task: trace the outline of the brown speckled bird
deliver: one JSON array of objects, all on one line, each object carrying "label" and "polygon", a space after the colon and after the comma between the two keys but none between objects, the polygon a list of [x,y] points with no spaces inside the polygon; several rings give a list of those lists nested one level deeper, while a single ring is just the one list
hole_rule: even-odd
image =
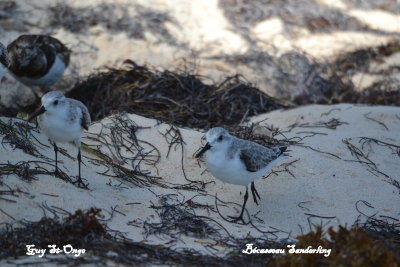
[{"label": "brown speckled bird", "polygon": [[[58,39],[45,35],[22,35],[7,46],[6,50],[4,45],[0,44],[0,79],[7,68],[10,72],[17,80],[30,87],[34,86],[38,86],[44,91],[49,91],[51,85],[57,82],[62,76],[69,63],[70,57],[70,50],[62,43]],[[36,92],[33,93],[37,96]]]}]

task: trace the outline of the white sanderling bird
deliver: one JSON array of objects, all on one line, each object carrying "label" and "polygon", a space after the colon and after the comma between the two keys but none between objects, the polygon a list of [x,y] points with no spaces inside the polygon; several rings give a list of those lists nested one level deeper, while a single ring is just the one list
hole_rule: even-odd
[{"label": "white sanderling bird", "polygon": [[254,181],[267,173],[275,165],[284,158],[283,152],[285,152],[287,148],[283,146],[277,146],[272,148],[268,148],[253,142],[237,138],[231,135],[225,129],[218,127],[209,129],[205,136],[207,143],[196,155],[196,159],[200,157],[205,153],[205,157],[207,168],[216,178],[228,183],[242,185],[246,185],[246,192],[244,196],[244,201],[240,215],[237,217],[231,217],[234,222],[241,220],[244,224],[243,215],[248,197],[248,186],[251,182],[251,189],[254,201],[258,205],[257,198],[261,199],[254,185]]},{"label": "white sanderling bird", "polygon": [[[51,85],[57,82],[62,76],[69,63],[70,57],[70,50],[61,42],[57,39],[53,37],[45,35],[21,35],[7,46],[6,50],[4,45],[0,44],[0,78],[2,77],[1,70],[2,68],[4,76],[4,70],[6,67],[17,80],[30,87],[35,86],[39,86],[44,92],[49,91]],[[38,94],[32,89],[36,96]]]},{"label": "white sanderling bird", "polygon": [[76,182],[86,188],[88,187],[83,182],[81,178],[81,136],[84,129],[88,130],[91,122],[89,111],[85,105],[81,102],[73,99],[67,98],[59,91],[52,91],[45,94],[41,99],[42,105],[39,110],[32,115],[28,120],[29,121],[38,116],[38,121],[40,128],[53,143],[55,153],[56,169],[58,173],[57,156],[58,148],[55,142],[70,142],[74,141],[78,148],[78,157],[77,155],[78,162],[79,176]]}]

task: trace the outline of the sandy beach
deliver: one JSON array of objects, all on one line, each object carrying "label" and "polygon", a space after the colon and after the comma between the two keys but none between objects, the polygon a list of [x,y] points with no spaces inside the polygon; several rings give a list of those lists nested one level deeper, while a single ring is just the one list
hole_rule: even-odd
[{"label": "sandy beach", "polygon": [[[252,116],[245,115],[235,126],[257,127],[251,135],[288,144],[288,156],[255,184],[261,197],[260,205],[256,205],[250,196],[245,213],[246,224],[232,223],[227,217],[240,213],[245,187],[225,183],[215,178],[206,168],[205,162],[193,157],[204,144],[204,129],[182,125],[177,126],[150,116],[111,111],[103,118],[94,121],[82,139],[82,175],[90,190],[80,188],[73,184],[77,175],[77,147],[72,144],[60,144],[59,163],[61,175],[54,175],[54,151],[47,138],[40,130],[18,118],[6,116],[9,109],[16,113],[35,102],[31,89],[17,82],[9,73],[1,80],[0,91],[1,120],[0,179],[0,222],[6,229],[26,227],[26,222],[39,222],[45,218],[61,221],[79,210],[99,209],[95,216],[111,236],[121,242],[133,242],[156,249],[168,249],[166,254],[180,255],[182,262],[170,260],[165,262],[145,251],[131,254],[134,259],[124,261],[118,252],[110,251],[104,256],[90,249],[75,264],[96,266],[101,262],[109,266],[142,265],[190,265],[182,253],[207,258],[226,260],[221,266],[235,266],[235,256],[240,255],[239,247],[250,241],[293,243],[319,225],[326,235],[330,227],[337,232],[341,225],[347,229],[373,218],[400,220],[399,158],[400,130],[400,108],[395,104],[399,85],[399,68],[400,5],[398,1],[286,1],[284,8],[274,2],[230,0],[226,1],[104,0],[76,1],[20,0],[0,2],[0,42],[7,44],[22,34],[50,34],[65,43],[72,52],[70,65],[62,79],[53,88],[66,93],[78,82],[87,81],[87,77],[121,71],[127,59],[153,70],[155,78],[165,71],[197,75],[205,85],[218,85],[227,77],[238,74],[284,108]],[[72,261],[68,255],[47,255],[41,258],[17,254],[24,249],[22,242],[14,256],[1,255],[0,264],[6,266],[32,263],[45,266],[66,265]],[[391,93],[391,99],[373,97],[372,90]],[[353,100],[356,94],[375,100],[374,105],[359,104],[371,102]],[[353,98],[342,92],[343,88],[351,90]],[[249,266],[258,266],[260,261],[249,262]],[[127,83],[126,87],[136,86],[136,81]]]}]

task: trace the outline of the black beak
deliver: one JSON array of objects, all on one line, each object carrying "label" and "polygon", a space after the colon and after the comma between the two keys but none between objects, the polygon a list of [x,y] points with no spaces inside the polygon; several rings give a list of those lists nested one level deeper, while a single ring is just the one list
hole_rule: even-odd
[{"label": "black beak", "polygon": [[44,107],[45,106],[41,106],[39,110],[34,113],[28,120],[28,122],[29,122],[38,116],[44,113],[46,110]]},{"label": "black beak", "polygon": [[200,158],[205,152],[211,148],[211,145],[209,143],[205,143],[207,144],[202,148],[200,152],[198,152],[195,156],[195,158]]}]

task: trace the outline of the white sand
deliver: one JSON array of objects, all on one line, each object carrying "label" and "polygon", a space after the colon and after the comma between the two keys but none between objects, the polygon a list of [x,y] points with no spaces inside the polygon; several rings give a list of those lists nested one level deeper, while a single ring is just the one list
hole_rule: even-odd
[{"label": "white sand", "polygon": [[[100,25],[90,27],[87,33],[74,34],[63,29],[52,29],[47,27],[46,6],[55,4],[50,0],[22,0],[17,2],[20,9],[7,24],[16,26],[12,29],[0,27],[0,41],[7,44],[23,33],[41,33],[52,34],[68,45],[73,52],[70,68],[64,79],[74,81],[76,77],[93,73],[95,69],[104,66],[121,66],[123,60],[129,58],[140,64],[148,63],[159,68],[172,69],[182,64],[182,58],[190,59],[195,52],[197,60],[196,72],[218,81],[228,75],[240,73],[267,93],[277,93],[270,89],[268,77],[274,74],[268,62],[239,62],[229,65],[224,59],[212,58],[222,56],[246,55],[253,50],[267,52],[278,57],[289,51],[303,51],[319,60],[329,60],[335,55],[361,48],[383,44],[394,38],[398,38],[399,29],[395,22],[400,19],[398,15],[377,10],[361,9],[342,1],[318,0],[319,4],[338,10],[378,31],[354,31],[351,26],[326,33],[312,32],[301,26],[286,23],[278,16],[261,21],[249,28],[249,36],[256,41],[253,48],[227,19],[216,0],[173,1],[159,0],[142,0],[134,2],[154,11],[167,12],[175,22],[166,22],[166,27],[173,38],[187,46],[183,47],[168,43],[153,32],[146,31],[143,39],[130,38],[126,32],[111,32]],[[390,179],[379,174],[368,172],[367,165],[347,160],[355,160],[342,140],[350,138],[350,143],[360,148],[359,137],[366,136],[399,145],[400,119],[400,108],[345,105],[330,106],[308,106],[285,111],[277,111],[256,117],[253,121],[269,119],[262,123],[277,126],[284,131],[295,122],[312,124],[336,118],[348,123],[340,126],[335,130],[297,127],[284,135],[288,138],[310,135],[310,131],[321,133],[303,140],[304,145],[336,155],[341,159],[298,146],[290,147],[289,157],[274,169],[283,171],[285,164],[298,160],[288,167],[294,177],[285,171],[257,181],[256,185],[261,196],[261,205],[257,207],[250,198],[247,208],[255,225],[264,231],[279,229],[278,237],[293,237],[309,230],[308,214],[335,218],[331,219],[311,218],[312,223],[323,223],[324,227],[342,225],[352,226],[358,215],[355,205],[360,200],[368,201],[374,208],[369,208],[359,202],[359,209],[365,213],[391,216],[396,218],[400,217],[399,190],[390,184]],[[216,183],[207,185],[203,194],[192,191],[162,188],[157,186],[140,188],[127,183],[121,189],[120,180],[100,175],[105,169],[94,164],[90,158],[95,157],[84,151],[82,173],[89,183],[90,191],[80,189],[52,176],[38,176],[38,180],[28,183],[13,175],[1,178],[4,183],[0,190],[10,187],[19,191],[16,196],[4,196],[17,202],[0,201],[0,208],[14,218],[36,221],[45,215],[39,206],[44,204],[62,208],[72,213],[78,209],[101,208],[105,217],[109,218],[112,206],[126,215],[114,213],[114,217],[107,223],[110,228],[124,232],[129,239],[156,244],[164,244],[170,241],[170,237],[154,235],[145,236],[143,228],[144,222],[159,222],[159,217],[151,205],[160,205],[158,196],[175,194],[177,201],[182,202],[194,197],[193,201],[214,206],[216,192],[220,200],[242,203],[244,187],[225,184],[215,179],[198,166],[193,154],[200,146],[201,133],[193,130],[180,129],[185,143],[183,160],[186,174],[190,179]],[[164,182],[186,184],[181,168],[181,147],[172,150],[166,159],[168,145],[161,133],[170,127],[136,115],[129,115],[139,126],[150,126],[150,129],[140,129],[137,134],[139,138],[155,145],[161,151],[161,161],[154,167],[146,167],[152,174],[162,177]],[[378,170],[399,181],[400,166],[399,157],[387,148],[373,144],[362,149],[376,164]],[[28,88],[17,84],[9,76],[0,85],[1,103],[7,106],[26,103],[20,95],[30,93]],[[263,235],[249,225],[245,226],[225,222],[216,212],[207,213],[204,209],[197,208],[192,212],[213,218],[227,228],[236,237]],[[5,144],[0,151],[0,163],[33,160],[37,159]],[[209,253],[200,242],[209,241],[185,236],[179,237],[187,243],[177,242],[175,248],[192,247],[205,253]],[[59,155],[61,169],[73,176],[77,175],[77,161]],[[66,1],[74,7],[83,6],[94,7],[101,3],[115,3],[119,5],[130,1],[95,0],[83,1]],[[398,52],[383,62],[373,62],[370,70],[383,70],[398,63]],[[353,81],[362,89],[374,82],[376,77],[367,77],[362,73],[354,73]],[[238,214],[240,207],[230,204],[224,207],[220,203],[220,210],[224,216]],[[90,126],[90,133],[98,133],[102,124],[109,123],[109,118]],[[39,146],[40,151],[52,159],[54,155],[52,148]],[[40,27],[26,26],[26,32],[16,23],[22,19]],[[63,146],[74,159],[77,152],[74,146],[67,144]],[[12,219],[0,211],[0,222],[16,223]],[[223,255],[229,251],[215,245],[217,255]],[[388,128],[364,117],[364,114],[385,124]],[[48,144],[47,139],[42,135],[36,135],[42,143]],[[111,156],[109,148],[102,146],[101,150]],[[137,11],[129,8],[129,14],[134,16]],[[44,9],[33,9],[33,5],[40,6]],[[263,223],[252,216],[256,214]],[[146,152],[151,147],[144,145]],[[300,12],[308,9],[305,5]],[[383,21],[393,21],[389,25]],[[84,143],[92,142],[85,138]],[[133,202],[141,204],[126,205]]]},{"label": "white sand", "polygon": [[[166,14],[172,19],[162,24],[171,36],[161,36],[154,31],[145,30],[142,40],[128,36],[136,28],[132,26],[126,30],[112,31],[105,28],[101,23],[91,26],[85,33],[72,33],[65,29],[48,25],[49,15],[47,8],[55,5],[55,1],[31,0],[18,0],[18,12],[13,13],[11,19],[4,23],[4,29],[0,26],[0,41],[7,44],[23,33],[40,33],[51,34],[66,44],[72,51],[71,64],[64,78],[71,86],[80,77],[93,73],[96,69],[106,66],[121,67],[123,61],[128,58],[139,64],[149,64],[158,68],[170,70],[182,66],[183,61],[192,62],[195,54],[196,72],[216,81],[220,81],[227,76],[239,73],[255,84],[263,91],[276,95],[269,80],[274,77],[273,73],[278,71],[276,66],[267,60],[251,62],[236,60],[232,65],[219,56],[247,56],[252,52],[264,52],[274,56],[280,56],[285,53],[295,51],[308,54],[318,60],[331,60],[334,56],[359,49],[386,44],[391,40],[397,39],[400,31],[400,15],[383,10],[371,9],[362,9],[344,1],[303,1],[300,5],[291,0],[284,6],[290,14],[307,15],[311,18],[325,17],[331,19],[338,12],[344,17],[354,20],[371,27],[371,31],[356,29],[353,23],[338,19],[338,25],[330,25],[332,29],[325,31],[311,31],[307,27],[290,22],[290,18],[285,21],[280,17],[270,17],[254,24],[244,23],[239,30],[228,18],[224,12],[222,2],[215,0],[195,0],[191,1],[181,0],[170,1],[166,0],[139,0],[135,1],[91,0],[86,1],[72,0],[63,2],[75,8],[86,7],[94,10],[101,4],[114,5],[116,10],[126,10],[129,17],[125,23],[134,25],[150,18],[138,16],[137,6],[156,12]],[[31,26],[25,24],[25,32],[18,26],[22,21],[28,21]],[[240,31],[247,31],[248,38],[254,42],[249,42]],[[10,107],[10,103],[2,98],[0,103]],[[110,24],[119,18],[109,17]],[[5,28],[10,24],[15,24],[15,28]],[[13,92],[13,90],[6,90],[2,95]],[[170,43],[171,39],[179,44]],[[317,3],[319,8],[313,8]]]},{"label": "white sand", "polygon": [[[286,172],[280,172],[276,175],[272,174],[269,178],[256,181],[256,186],[261,196],[261,206],[256,206],[250,197],[247,208],[255,225],[264,231],[276,229],[282,230],[277,235],[283,238],[287,236],[293,237],[309,230],[308,218],[311,214],[335,218],[325,219],[312,218],[311,222],[317,224],[323,223],[324,227],[343,225],[351,226],[359,215],[355,206],[358,201],[363,200],[371,204],[375,208],[369,208],[361,203],[357,204],[360,211],[371,215],[375,213],[398,218],[400,213],[399,200],[399,189],[391,184],[387,177],[369,172],[366,165],[348,160],[355,160],[342,140],[347,139],[360,149],[359,137],[364,136],[375,138],[388,143],[399,144],[400,121],[395,115],[400,115],[400,108],[360,106],[342,104],[333,106],[308,106],[285,111],[277,111],[256,117],[253,121],[267,120],[261,124],[273,125],[284,131],[295,122],[313,124],[321,121],[326,122],[334,118],[347,123],[334,130],[323,128],[306,128],[296,127],[284,134],[288,138],[305,136],[311,134],[299,132],[312,131],[320,133],[312,137],[304,138],[303,144],[318,150],[331,153],[341,158],[317,152],[307,148],[296,146],[290,146],[290,157],[273,169],[277,171],[283,170],[286,163],[299,160],[288,167],[293,176]],[[60,207],[72,213],[76,210],[96,207],[103,210],[102,214],[108,219],[112,206],[126,215],[116,213],[107,223],[110,228],[125,233],[127,237],[137,241],[143,240],[153,244],[164,244],[171,240],[167,235],[155,235],[145,236],[143,228],[144,222],[159,222],[160,219],[152,205],[160,206],[160,197],[171,194],[176,194],[172,198],[184,202],[193,197],[194,202],[214,206],[216,193],[222,201],[242,203],[244,187],[226,184],[215,179],[208,173],[202,174],[204,167],[199,168],[193,154],[200,146],[200,140],[203,134],[194,130],[180,129],[185,144],[183,158],[185,171],[189,179],[204,181],[215,181],[215,184],[207,184],[204,194],[186,190],[168,189],[157,186],[140,188],[126,183],[123,188],[117,186],[121,180],[100,175],[106,168],[94,165],[90,159],[94,156],[83,152],[83,176],[89,183],[90,191],[80,189],[55,177],[38,175],[38,180],[28,183],[13,175],[2,177],[3,184],[2,191],[7,186],[24,191],[17,194],[17,197],[6,196],[17,203],[0,201],[0,208],[5,212],[17,220],[38,220],[44,215],[40,205]],[[157,176],[162,177],[162,183],[186,184],[181,168],[181,152],[180,147],[171,150],[167,159],[168,144],[162,135],[170,127],[165,124],[157,124],[154,120],[135,115],[128,116],[140,126],[151,128],[138,130],[137,135],[139,139],[149,142],[159,149],[162,158],[155,167],[142,165],[142,170],[147,169]],[[387,148],[372,144],[365,146],[363,150],[376,165],[378,170],[399,181],[397,176],[400,171],[399,157]],[[226,222],[215,212],[207,213],[203,208],[194,208],[194,214],[208,216],[222,224],[233,236],[244,237],[249,234],[256,237],[263,235],[250,225],[245,226]],[[0,157],[14,163],[37,159],[17,149],[13,150],[7,144],[1,151]],[[209,253],[200,242],[207,240],[180,235],[182,242],[175,242],[174,247],[192,247],[205,253]],[[60,155],[62,169],[73,177],[77,174],[77,162]],[[224,216],[238,214],[240,207],[232,204],[223,207],[220,202],[219,208]],[[90,136],[100,132],[101,124],[107,125],[111,119],[105,119],[100,123],[90,126]],[[76,157],[76,148],[68,144],[63,146],[71,156]],[[53,159],[52,149],[40,147],[40,152]],[[0,222],[15,223],[11,218],[0,212]],[[368,117],[378,119],[387,126],[387,130],[380,124],[365,118],[365,113]],[[102,145],[101,150],[112,158],[110,149]],[[228,251],[215,245],[219,255],[223,255]],[[40,141],[48,145],[46,138],[42,135],[37,135]],[[93,141],[85,139],[84,143],[93,144]],[[143,145],[146,151],[150,151],[150,147]],[[126,205],[135,201],[141,204]],[[128,155],[124,148],[121,153]],[[108,132],[103,129],[103,137]],[[55,197],[42,194],[58,195]],[[265,222],[257,220],[254,215]],[[329,115],[322,114],[330,111]],[[125,167],[130,168],[128,163]]]}]

